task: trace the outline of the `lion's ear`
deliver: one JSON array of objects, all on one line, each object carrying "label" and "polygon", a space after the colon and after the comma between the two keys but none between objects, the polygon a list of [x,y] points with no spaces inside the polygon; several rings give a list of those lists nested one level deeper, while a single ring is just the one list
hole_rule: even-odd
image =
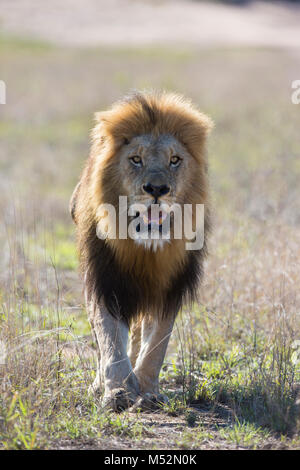
[{"label": "lion's ear", "polygon": [[100,143],[104,143],[105,140],[112,137],[116,144],[120,146],[129,144],[131,139],[128,135],[127,122],[125,124],[125,128],[121,126],[123,122],[119,123],[119,129],[115,124],[115,117],[108,111],[103,111],[94,113],[94,119],[95,123],[96,123],[92,132],[92,137],[96,140],[97,138]]},{"label": "lion's ear", "polygon": [[105,112],[95,112],[94,114],[94,118],[95,124],[91,132],[91,135],[94,142],[98,142],[100,145],[104,143],[106,139],[105,115]]}]

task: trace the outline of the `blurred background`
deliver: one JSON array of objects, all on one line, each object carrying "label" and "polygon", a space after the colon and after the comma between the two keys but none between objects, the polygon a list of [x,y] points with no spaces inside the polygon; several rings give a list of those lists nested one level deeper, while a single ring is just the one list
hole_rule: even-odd
[{"label": "blurred background", "polygon": [[[0,105],[0,276],[1,334],[14,349],[24,334],[36,338],[36,331],[44,331],[59,351],[75,351],[75,345],[83,345],[86,357],[93,361],[93,346],[84,308],[81,283],[78,277],[74,230],[68,211],[68,202],[88,154],[94,112],[104,109],[132,89],[153,88],[171,90],[188,96],[216,122],[209,143],[208,150],[215,223],[200,304],[188,317],[196,338],[189,342],[207,380],[205,387],[189,361],[185,369],[189,371],[187,391],[197,380],[204,398],[212,399],[224,387],[232,403],[238,389],[240,398],[251,383],[261,387],[259,398],[263,404],[276,384],[285,392],[279,396],[280,406],[260,408],[253,393],[252,421],[284,432],[289,428],[291,403],[295,403],[296,369],[299,333],[299,266],[300,206],[299,189],[300,167],[300,106],[292,103],[292,82],[300,78],[300,2],[253,2],[249,1],[209,2],[186,0],[68,0],[37,3],[33,0],[0,0],[0,79],[6,83],[6,105]],[[23,363],[23,345],[10,359],[11,383],[8,398],[15,387],[23,388],[21,368],[36,377],[43,377],[48,359],[46,350],[43,367],[36,362]],[[176,334],[170,346],[168,363],[181,367],[190,355],[178,357],[178,338]],[[226,377],[226,362],[219,360],[229,354],[234,360],[230,369],[237,368],[236,375]],[[74,382],[73,369],[66,365],[65,379]],[[258,377],[255,371],[258,363],[266,372]],[[183,331],[190,338],[185,320],[181,319]],[[93,368],[83,366],[84,373],[93,374]],[[234,405],[245,416],[240,400]],[[166,383],[173,383],[166,366]],[[257,365],[242,362],[251,356]],[[283,364],[292,375],[282,375]],[[56,394],[49,382],[47,386],[55,398]],[[41,347],[33,340],[29,347]],[[78,390],[83,386],[79,379]]]}]

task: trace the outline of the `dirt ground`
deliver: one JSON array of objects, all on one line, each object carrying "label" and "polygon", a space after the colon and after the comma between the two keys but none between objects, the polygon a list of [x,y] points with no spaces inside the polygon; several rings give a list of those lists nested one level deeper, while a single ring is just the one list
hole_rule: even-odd
[{"label": "dirt ground", "polygon": [[37,8],[36,0],[1,0],[0,19],[0,31],[21,36],[26,35],[64,45],[139,45],[163,43],[192,43],[202,46],[243,46],[300,47],[300,7],[292,4],[287,5],[275,2],[246,2],[241,6],[186,0],[72,0],[43,2],[43,8]]},{"label": "dirt ground", "polygon": [[[184,416],[170,416],[159,411],[155,412],[143,413],[142,419],[143,425],[147,430],[138,441],[134,441],[130,438],[112,435],[108,437],[81,439],[60,439],[51,443],[51,449],[64,450],[159,450],[189,450],[193,449],[210,450],[249,450],[249,446],[247,442],[235,442],[227,436],[220,437],[220,429],[228,427],[232,422],[232,414],[230,409],[225,406],[220,406],[213,410],[204,406],[198,406],[191,408],[196,420],[195,426],[201,424],[203,431],[203,435],[200,443],[197,437],[194,426],[187,427],[187,423]],[[277,439],[270,436],[259,443],[256,448],[260,450],[289,450],[289,443],[282,443]],[[134,418],[134,413],[127,412],[126,415]]]}]

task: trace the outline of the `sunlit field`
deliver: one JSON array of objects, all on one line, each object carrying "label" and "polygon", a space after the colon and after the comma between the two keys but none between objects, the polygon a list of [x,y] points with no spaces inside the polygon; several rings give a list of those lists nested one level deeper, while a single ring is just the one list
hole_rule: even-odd
[{"label": "sunlit field", "polygon": [[[299,428],[300,400],[300,244],[300,203],[299,192],[300,170],[300,106],[291,103],[291,82],[299,77],[300,53],[268,49],[212,49],[148,47],[131,49],[58,47],[39,42],[0,37],[1,75],[7,86],[7,105],[0,105],[0,241],[1,245],[0,270],[0,448],[13,449],[59,448],[140,449],[144,448],[169,449],[300,448]],[[94,378],[96,362],[94,346],[85,310],[75,244],[75,230],[68,211],[69,199],[89,150],[89,136],[93,123],[93,113],[105,108],[133,88],[153,88],[177,91],[189,97],[216,122],[208,147],[214,225],[199,303],[179,315],[161,375],[162,386],[170,402],[156,413],[107,413],[96,398],[88,396],[88,387]]]}]

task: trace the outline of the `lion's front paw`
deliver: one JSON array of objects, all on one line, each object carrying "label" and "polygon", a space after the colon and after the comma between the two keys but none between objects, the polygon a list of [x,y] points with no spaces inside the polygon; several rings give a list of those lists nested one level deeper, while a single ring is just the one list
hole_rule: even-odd
[{"label": "lion's front paw", "polygon": [[160,409],[163,405],[168,403],[168,399],[165,395],[161,394],[156,394],[147,392],[137,400],[134,404],[130,409],[130,411],[136,411],[134,412],[143,411],[154,411]]},{"label": "lion's front paw", "polygon": [[111,391],[107,394],[105,394],[102,400],[102,406],[106,408],[110,409],[116,412],[122,411],[132,406],[138,396],[124,388],[118,388],[120,389],[115,389]]}]

